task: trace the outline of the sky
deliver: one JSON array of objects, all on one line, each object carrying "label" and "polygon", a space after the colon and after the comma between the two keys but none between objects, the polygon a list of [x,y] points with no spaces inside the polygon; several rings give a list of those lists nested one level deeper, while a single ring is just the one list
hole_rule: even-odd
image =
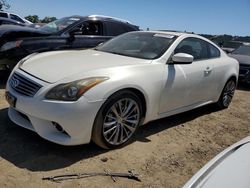
[{"label": "sky", "polygon": [[38,15],[40,19],[44,18],[46,16],[54,16],[58,18],[74,15],[83,15],[81,16],[96,14],[116,17],[128,20],[134,24],[145,30],[148,28],[151,30],[173,30],[194,32],[200,34],[226,34],[242,36],[250,36],[250,0],[98,0],[19,0],[6,0],[12,7],[7,11],[16,13],[23,17],[29,15]]}]

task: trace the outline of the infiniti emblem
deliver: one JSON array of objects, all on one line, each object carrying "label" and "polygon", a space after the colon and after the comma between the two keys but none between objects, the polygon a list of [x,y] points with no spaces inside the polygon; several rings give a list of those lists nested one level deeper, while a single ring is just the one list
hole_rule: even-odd
[{"label": "infiniti emblem", "polygon": [[14,78],[12,80],[12,86],[15,88],[19,86],[20,82],[20,81]]}]

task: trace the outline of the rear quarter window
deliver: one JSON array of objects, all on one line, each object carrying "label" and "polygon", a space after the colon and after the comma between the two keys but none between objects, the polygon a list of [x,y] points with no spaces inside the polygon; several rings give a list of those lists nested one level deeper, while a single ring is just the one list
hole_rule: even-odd
[{"label": "rear quarter window", "polygon": [[213,44],[208,43],[209,54],[210,58],[215,58],[220,57],[220,53],[219,49],[212,45]]}]

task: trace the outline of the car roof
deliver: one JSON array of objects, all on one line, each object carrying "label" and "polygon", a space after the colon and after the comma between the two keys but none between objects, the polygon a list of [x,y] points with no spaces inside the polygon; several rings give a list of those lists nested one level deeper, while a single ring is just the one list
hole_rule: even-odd
[{"label": "car roof", "polygon": [[135,25],[130,22],[130,21],[123,19],[115,17],[108,16],[102,15],[94,15],[82,16],[78,15],[74,15],[72,16],[68,16],[68,18],[75,17],[73,18],[78,18],[82,20],[108,20],[120,22],[127,24],[133,25]]}]

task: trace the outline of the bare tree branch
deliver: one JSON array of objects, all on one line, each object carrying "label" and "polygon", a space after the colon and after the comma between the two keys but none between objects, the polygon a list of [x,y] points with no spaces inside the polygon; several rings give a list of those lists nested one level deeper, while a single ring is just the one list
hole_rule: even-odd
[{"label": "bare tree branch", "polygon": [[7,9],[11,8],[10,7],[10,4],[7,3],[6,0],[0,0],[0,10]]}]

